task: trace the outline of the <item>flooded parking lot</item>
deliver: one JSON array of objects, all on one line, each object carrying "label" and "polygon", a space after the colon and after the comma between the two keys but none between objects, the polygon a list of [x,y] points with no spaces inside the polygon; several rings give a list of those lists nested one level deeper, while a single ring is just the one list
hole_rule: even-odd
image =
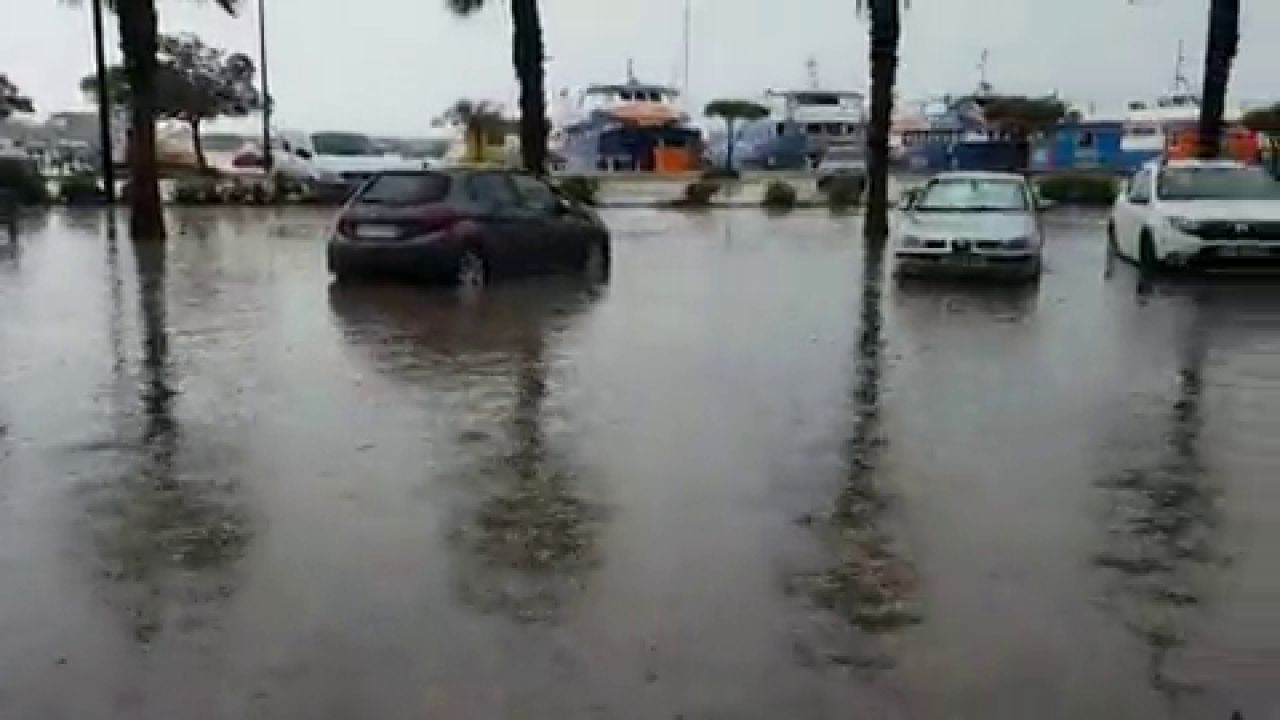
[{"label": "flooded parking lot", "polygon": [[167,250],[144,250],[110,239],[104,215],[57,214],[29,220],[19,248],[0,248],[0,709],[3,718],[930,718],[1280,718],[1280,287],[1275,278],[1140,281],[1131,267],[1107,263],[1103,215],[1059,211],[1049,219],[1046,275],[1036,287],[884,282],[875,256],[866,264],[858,219],[813,211],[772,218],[752,209],[696,215],[626,208],[605,216],[615,231],[613,280],[603,288],[564,278],[493,288],[474,298],[404,287],[331,288],[322,262],[326,213],[222,210],[177,213]]}]

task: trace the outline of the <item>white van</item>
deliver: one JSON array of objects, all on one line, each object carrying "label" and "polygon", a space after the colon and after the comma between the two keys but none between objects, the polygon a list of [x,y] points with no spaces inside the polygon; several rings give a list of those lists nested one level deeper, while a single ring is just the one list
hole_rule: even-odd
[{"label": "white van", "polygon": [[396,170],[423,169],[428,165],[422,160],[412,160],[396,154],[381,152],[369,136],[357,133],[330,131],[309,133],[300,131],[285,130],[278,132],[273,140],[273,165],[277,174],[313,187],[318,194],[345,196],[375,173]]}]

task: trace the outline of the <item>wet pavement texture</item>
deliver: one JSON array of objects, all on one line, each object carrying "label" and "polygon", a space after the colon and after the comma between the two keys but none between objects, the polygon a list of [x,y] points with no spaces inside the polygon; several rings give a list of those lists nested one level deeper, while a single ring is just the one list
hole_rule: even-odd
[{"label": "wet pavement texture", "polygon": [[882,281],[885,259],[864,251],[857,218],[806,213],[613,211],[614,277],[606,288],[560,278],[493,288],[477,298],[404,287],[331,288],[323,264],[324,211],[196,211],[175,213],[168,248],[144,250],[110,237],[103,214],[60,214],[28,219],[19,247],[0,247],[0,702],[3,719],[112,718],[1185,718],[1280,718],[1280,281],[1139,278],[1131,267],[1107,262],[1103,215],[1061,211],[1049,217],[1047,275],[1032,288]]}]

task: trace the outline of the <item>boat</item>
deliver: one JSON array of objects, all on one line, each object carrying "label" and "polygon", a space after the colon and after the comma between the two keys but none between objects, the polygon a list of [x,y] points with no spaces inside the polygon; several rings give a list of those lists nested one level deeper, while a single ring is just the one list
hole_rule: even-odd
[{"label": "boat", "polygon": [[549,146],[559,169],[570,172],[627,171],[656,172],[681,172],[700,168],[703,149],[702,133],[680,107],[680,93],[676,88],[639,81],[629,67],[627,80],[619,84],[598,84],[589,86],[572,98],[567,90],[560,95],[561,107],[549,138]]},{"label": "boat", "polygon": [[756,169],[810,169],[816,167],[829,149],[834,146],[861,148],[865,146],[867,117],[864,94],[851,90],[825,89],[817,86],[804,89],[772,89],[765,92],[762,104],[770,110],[769,115],[756,121],[742,123],[734,138],[720,138],[712,152],[712,164],[723,165],[727,160],[727,142],[734,142],[734,161],[737,168]]}]

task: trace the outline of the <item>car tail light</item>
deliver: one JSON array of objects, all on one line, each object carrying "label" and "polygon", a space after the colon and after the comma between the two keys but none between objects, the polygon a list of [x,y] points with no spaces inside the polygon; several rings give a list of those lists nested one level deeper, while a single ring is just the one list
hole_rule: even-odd
[{"label": "car tail light", "polygon": [[448,229],[466,217],[455,209],[445,206],[432,206],[425,209],[421,216],[418,224],[424,232],[435,232]]}]

